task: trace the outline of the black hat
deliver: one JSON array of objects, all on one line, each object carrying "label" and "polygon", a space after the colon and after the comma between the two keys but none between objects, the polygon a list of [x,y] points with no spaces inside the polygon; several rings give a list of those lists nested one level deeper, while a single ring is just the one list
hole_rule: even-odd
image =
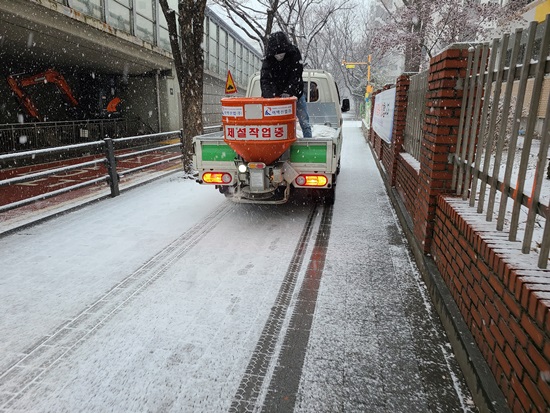
[{"label": "black hat", "polygon": [[280,31],[271,34],[268,39],[267,47],[266,52],[266,56],[273,56],[277,54],[289,52],[291,48],[291,44],[287,36],[284,32]]}]

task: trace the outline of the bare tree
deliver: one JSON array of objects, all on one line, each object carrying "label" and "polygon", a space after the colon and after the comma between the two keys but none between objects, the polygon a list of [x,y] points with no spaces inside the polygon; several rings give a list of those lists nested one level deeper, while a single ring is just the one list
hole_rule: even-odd
[{"label": "bare tree", "polygon": [[201,46],[203,40],[205,7],[207,0],[178,0],[178,16],[174,10],[169,7],[167,0],[159,0],[162,10],[167,22],[172,53],[177,77],[180,90],[183,125],[184,142],[183,155],[184,170],[189,173],[192,169],[192,145],[191,138],[202,133],[203,74],[204,68],[204,61],[203,50]]},{"label": "bare tree", "polygon": [[432,0],[401,0],[402,6],[389,7],[388,0],[379,0],[378,2],[386,12],[384,16],[376,16],[384,22],[376,29],[373,47],[382,51],[397,50],[401,51],[405,57],[405,72],[418,72],[422,64],[439,52],[443,48],[450,44],[457,42],[472,41],[484,36],[494,23],[506,17],[513,16],[523,1],[510,2],[504,6],[494,2],[480,3],[476,0],[440,0],[436,2]]},{"label": "bare tree", "polygon": [[[316,53],[310,56],[311,61],[318,67],[330,71],[340,84],[344,84],[351,93],[359,97],[364,97],[367,78],[367,64],[370,54],[373,64],[371,74],[371,82],[375,82],[377,78],[382,78],[376,68],[380,66],[382,56],[372,49],[373,37],[369,22],[369,10],[366,5],[359,3],[353,8],[343,10],[332,16],[323,31],[312,41],[312,48]],[[345,66],[342,61],[360,63],[351,68]]]},{"label": "bare tree", "polygon": [[233,25],[243,31],[252,40],[257,41],[263,51],[265,51],[268,35],[272,32],[276,18],[276,14],[280,6],[280,3],[289,0],[258,0],[251,4],[245,0],[215,0],[213,1],[224,8]]},{"label": "bare tree", "polygon": [[234,25],[242,30],[248,37],[258,42],[264,52],[268,36],[277,28],[284,31],[301,50],[304,60],[309,56],[313,39],[322,31],[331,17],[339,11],[348,8],[352,0],[260,0],[250,3],[245,0],[213,0],[223,7]]},{"label": "bare tree", "polygon": [[354,5],[351,0],[287,0],[281,2],[281,6],[279,10],[276,14],[277,23],[281,30],[288,34],[295,44],[299,46],[304,60],[307,60],[314,53],[318,53],[318,50],[312,47],[315,38],[321,34],[331,19],[336,16],[341,12],[351,10]]}]

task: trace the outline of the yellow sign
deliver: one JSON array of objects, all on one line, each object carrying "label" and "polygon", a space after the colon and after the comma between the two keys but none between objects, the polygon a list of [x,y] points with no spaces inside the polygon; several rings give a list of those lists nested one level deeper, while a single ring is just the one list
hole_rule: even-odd
[{"label": "yellow sign", "polygon": [[535,20],[539,22],[541,22],[545,20],[547,14],[550,13],[550,0],[547,0],[536,6],[535,11]]},{"label": "yellow sign", "polygon": [[228,71],[225,89],[225,93],[228,94],[237,93],[237,88],[230,72],[231,71]]},{"label": "yellow sign", "polygon": [[355,67],[355,65],[353,64],[346,64],[346,68],[349,69],[354,69]]}]

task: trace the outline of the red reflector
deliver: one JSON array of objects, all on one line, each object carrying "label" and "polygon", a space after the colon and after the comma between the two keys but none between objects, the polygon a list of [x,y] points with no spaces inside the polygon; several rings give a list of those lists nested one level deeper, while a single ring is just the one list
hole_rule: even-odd
[{"label": "red reflector", "polygon": [[299,175],[295,180],[296,184],[300,186],[308,186],[319,187],[326,186],[328,182],[328,180],[326,176],[322,175]]},{"label": "red reflector", "polygon": [[223,172],[205,172],[202,176],[202,178],[205,183],[216,184],[227,184],[231,183],[232,179],[232,178],[231,174]]}]

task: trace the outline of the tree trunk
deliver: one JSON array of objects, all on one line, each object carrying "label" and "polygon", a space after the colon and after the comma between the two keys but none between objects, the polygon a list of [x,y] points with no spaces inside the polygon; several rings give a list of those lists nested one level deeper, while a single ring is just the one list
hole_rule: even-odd
[{"label": "tree trunk", "polygon": [[421,29],[422,26],[420,22],[411,24],[410,28],[410,32],[413,33],[409,42],[406,46],[405,55],[405,72],[411,72],[415,73],[420,71],[420,68],[422,56],[422,49],[421,45],[424,39],[423,38],[424,34]]},{"label": "tree trunk", "polygon": [[182,59],[181,72],[178,76],[181,94],[183,112],[184,156],[184,167],[186,171],[191,171],[192,151],[192,138],[197,135],[202,134],[203,75],[204,71],[204,58],[201,46],[204,30],[204,13],[206,0],[179,0],[179,20],[183,54]]},{"label": "tree trunk", "polygon": [[204,59],[201,45],[204,31],[204,15],[206,0],[179,0],[178,13],[178,19],[180,30],[181,48],[178,37],[175,12],[170,10],[166,0],[159,0],[162,9],[167,21],[173,58],[180,91],[183,125],[183,163],[185,172],[190,173],[192,169],[192,138],[202,133],[203,74],[204,70]]}]

